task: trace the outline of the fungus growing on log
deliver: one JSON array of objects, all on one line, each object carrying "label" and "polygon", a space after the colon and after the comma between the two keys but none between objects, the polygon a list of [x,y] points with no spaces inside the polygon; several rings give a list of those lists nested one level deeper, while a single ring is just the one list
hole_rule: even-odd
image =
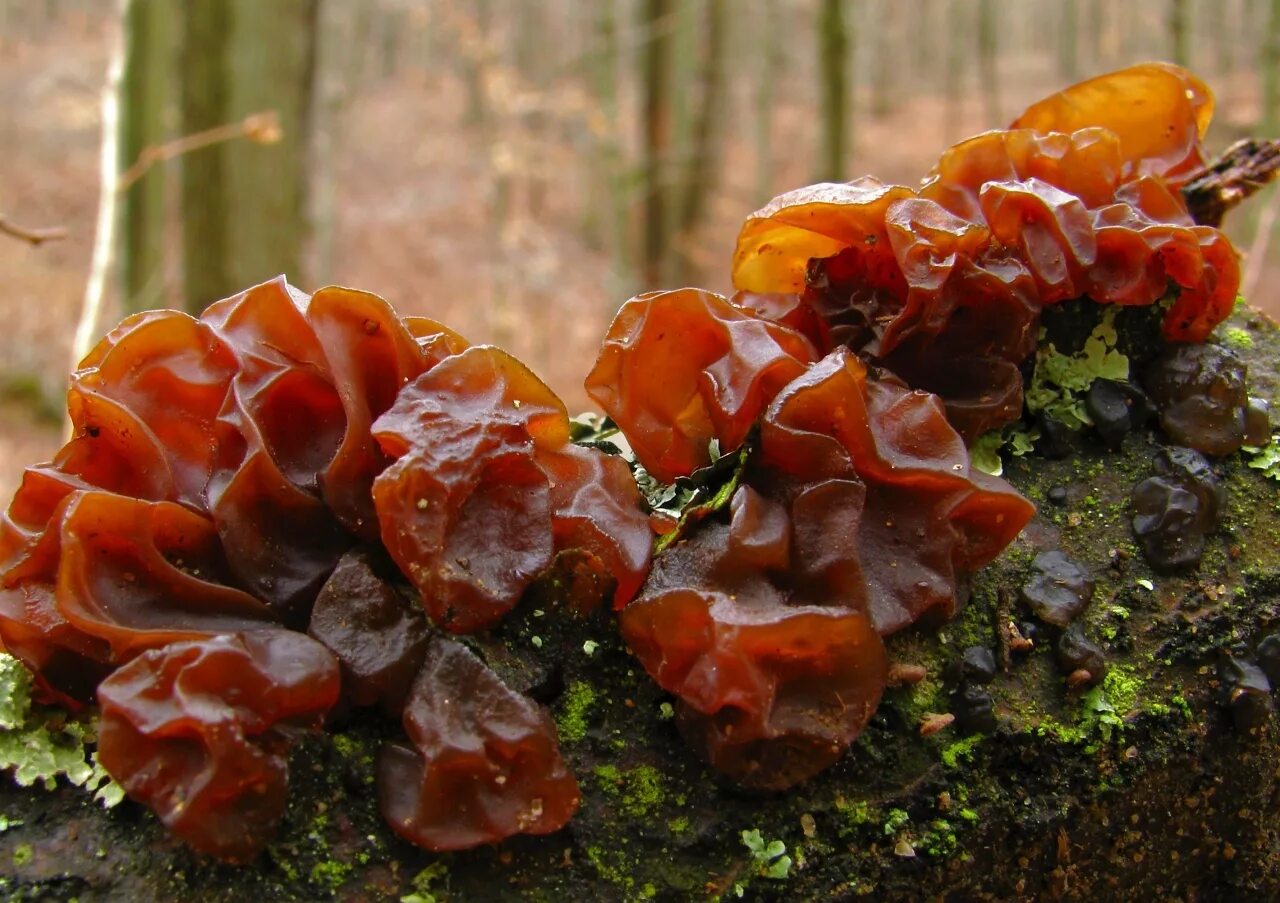
[{"label": "fungus growing on log", "polygon": [[340,679],[336,661],[320,644],[298,632],[263,630],[170,645],[142,654],[103,681],[97,691],[102,708],[98,749],[100,761],[131,797],[150,807],[167,827],[199,851],[234,862],[247,862],[269,841],[285,808],[291,728],[317,728],[338,697]]},{"label": "fungus growing on log", "polygon": [[392,829],[409,841],[435,851],[463,849],[500,840],[518,833],[543,834],[560,829],[576,811],[580,800],[577,783],[560,758],[555,728],[548,714],[529,699],[512,691],[468,649],[456,642],[437,637],[432,643],[404,708],[404,727],[413,746],[395,744],[385,747],[379,761],[379,798],[381,811]]}]

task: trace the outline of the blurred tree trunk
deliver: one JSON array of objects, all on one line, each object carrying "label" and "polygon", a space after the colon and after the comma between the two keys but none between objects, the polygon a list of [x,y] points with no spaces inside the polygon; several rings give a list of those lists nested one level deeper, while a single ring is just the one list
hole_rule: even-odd
[{"label": "blurred tree trunk", "polygon": [[[871,9],[871,28],[855,31],[855,38],[864,35],[871,39],[864,42],[868,51],[870,67],[871,114],[877,118],[883,118],[891,112],[896,102],[895,90],[908,76],[907,68],[912,56],[898,44],[896,31],[898,0],[878,0]],[[855,47],[853,52],[856,57],[858,52]]]},{"label": "blurred tree trunk", "polygon": [[849,52],[849,37],[844,17],[843,0],[823,0],[817,19],[822,135],[817,177],[824,181],[841,181],[843,177],[848,138],[849,78],[850,65]]},{"label": "blurred tree trunk", "polygon": [[945,23],[947,33],[944,39],[946,43],[946,64],[944,69],[946,106],[944,121],[945,134],[943,144],[949,143],[959,139],[963,121],[964,93],[963,89],[964,61],[964,51],[969,45],[962,0],[948,0]]},{"label": "blurred tree trunk", "polygon": [[1058,47],[1059,51],[1059,71],[1061,78],[1069,82],[1078,81],[1080,71],[1079,56],[1079,12],[1077,0],[1058,0],[1061,19],[1059,23]]},{"label": "blurred tree trunk", "polygon": [[979,77],[984,104],[985,128],[996,128],[1004,126],[1000,105],[998,62],[998,23],[994,0],[979,0],[978,11],[978,37]]},{"label": "blurred tree trunk", "polygon": [[1267,137],[1280,137],[1276,134],[1280,129],[1280,0],[1269,0],[1268,17],[1262,54],[1264,85],[1264,105],[1262,121],[1263,131]]},{"label": "blurred tree trunk", "polygon": [[[590,35],[592,45],[584,57],[588,64],[588,77],[596,100],[597,114],[590,119],[596,184],[602,201],[585,204],[584,227],[590,237],[602,238],[619,281],[628,288],[633,260],[633,236],[629,228],[631,219],[627,214],[629,191],[622,146],[618,137],[619,109],[618,59],[619,53],[617,0],[596,0]],[[616,294],[610,286],[609,296]]]},{"label": "blurred tree trunk", "polygon": [[707,199],[714,189],[718,170],[716,165],[721,127],[727,104],[725,76],[729,4],[728,0],[704,0],[701,34],[702,40],[696,99],[697,105],[692,117],[689,157],[682,182],[677,233],[680,252],[675,257],[677,268],[676,281],[683,283],[694,282],[697,275],[696,233],[705,216]]},{"label": "blurred tree trunk", "polygon": [[[130,0],[125,4],[123,25],[125,52],[121,86],[118,169],[124,173],[150,148],[157,147],[167,141],[167,113],[170,100],[169,87],[175,73],[171,56],[173,0]],[[165,305],[167,296],[166,271],[167,168],[154,166],[120,197],[118,249],[121,303],[126,313]]]},{"label": "blurred tree trunk", "polygon": [[255,0],[193,0],[183,5],[183,53],[182,132],[187,135],[239,120],[254,112],[273,109],[279,116],[282,138],[268,147],[249,142],[225,142],[193,152],[183,159],[182,188],[185,304],[192,310],[284,272],[292,281],[305,284],[304,252],[309,236],[309,180],[319,0],[276,0],[268,5]]},{"label": "blurred tree trunk", "polygon": [[758,33],[757,61],[759,66],[755,97],[756,114],[755,123],[755,152],[756,160],[755,201],[763,204],[773,193],[774,164],[772,143],[775,85],[783,69],[783,44],[779,33],[782,18],[775,0],[763,0],[757,24]]},{"label": "blurred tree trunk", "polygon": [[641,0],[641,31],[644,36],[640,62],[643,99],[643,217],[644,229],[641,258],[642,280],[648,288],[655,289],[665,283],[668,248],[667,170],[672,149],[672,56],[674,37],[675,0]]},{"label": "blurred tree trunk", "polygon": [[1189,0],[1169,0],[1168,17],[1167,21],[1169,34],[1170,54],[1174,62],[1184,66],[1189,65],[1190,57],[1190,44],[1191,30]]}]

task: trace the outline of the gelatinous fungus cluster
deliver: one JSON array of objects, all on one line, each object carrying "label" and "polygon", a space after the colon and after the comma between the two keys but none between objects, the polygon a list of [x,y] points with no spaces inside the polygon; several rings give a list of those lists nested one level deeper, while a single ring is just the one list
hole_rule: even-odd
[{"label": "gelatinous fungus cluster", "polygon": [[[937,623],[951,617],[957,603],[956,577],[991,561],[1028,521],[1034,509],[1004,482],[969,468],[968,453],[936,396],[908,388],[890,374],[877,374],[848,350],[838,349],[772,391],[739,392],[737,410],[760,420],[760,434],[724,517],[708,517],[659,557],[639,597],[619,614],[623,636],[653,679],[679,698],[678,728],[711,765],[749,788],[784,789],[831,765],[858,735],[874,711],[888,678],[882,638],[923,619]],[[722,349],[698,344],[659,372],[637,366],[638,334],[677,305],[690,320],[730,305],[723,298],[702,293],[703,304],[686,307],[679,292],[642,296],[615,322],[588,387],[629,437],[644,468],[670,468],[670,459],[643,436],[663,429],[652,410],[638,410],[649,398],[679,395],[664,383],[697,388],[677,411],[697,410],[696,421],[711,425],[710,438],[727,447],[736,433],[716,388],[763,385],[755,369],[777,366],[777,340]],[[691,455],[679,476],[686,476],[701,460]],[[701,335],[696,319],[683,334]]]},{"label": "gelatinous fungus cluster", "polygon": [[[547,785],[542,816],[480,808],[457,781],[424,781],[414,805],[456,825],[454,832],[408,831],[425,844],[471,844],[561,825],[578,805],[576,787],[560,762],[552,722],[512,693],[504,705],[466,710],[473,724],[421,697],[445,693],[504,699],[500,681],[477,659],[441,685],[438,670],[424,669],[434,626],[461,633],[494,625],[563,551],[602,575],[581,587],[607,587],[619,604],[633,596],[649,566],[651,531],[626,463],[596,450],[570,446],[567,414],[559,400],[523,366],[497,349],[473,346],[429,319],[399,317],[377,296],[331,287],[308,297],[277,279],[212,306],[197,319],[171,310],[132,316],[106,337],[75,372],[68,402],[75,435],[49,464],[30,468],[0,525],[0,641],[31,670],[44,697],[74,706],[98,697],[103,707],[103,762],[125,787],[194,847],[225,858],[245,860],[265,843],[284,803],[286,726],[317,724],[338,700],[401,714],[428,776],[459,745],[472,749],[472,770],[498,769],[518,788]],[[388,814],[402,830],[405,797],[387,796]],[[573,611],[588,612],[603,599],[573,599]]]},{"label": "gelatinous fungus cluster", "polygon": [[[378,760],[380,807],[396,833],[431,850],[455,849],[563,827],[580,803],[549,715],[450,635],[490,630],[561,571],[562,616],[586,615],[610,598],[624,638],[650,677],[677,698],[677,727],[716,770],[752,789],[784,789],[833,764],[866,726],[889,679],[884,636],[949,619],[963,601],[962,576],[993,560],[1031,518],[1033,507],[1003,482],[971,467],[965,441],[1021,416],[1023,383],[1046,306],[1081,297],[1103,304],[1156,305],[1165,341],[1200,343],[1233,306],[1239,276],[1235,253],[1218,230],[1194,223],[1178,190],[1203,164],[1200,142],[1213,107],[1207,88],[1178,67],[1149,63],[1076,85],[1031,107],[1008,128],[951,147],[919,190],[862,180],[785,193],[745,221],[733,260],[734,297],[693,289],[643,294],[621,307],[585,384],[634,450],[634,459],[573,443],[565,405],[519,361],[420,317],[400,318],[376,295],[330,287],[308,297],[277,279],[215,304],[197,318],[171,311],[136,314],[107,335],[73,374],[68,407],[75,434],[50,463],[30,468],[0,525],[0,643],[30,668],[46,701],[102,705],[101,760],[126,789],[196,849],[239,862],[261,850],[284,809],[290,739],[351,708],[376,707],[404,727]],[[1146,368],[1144,384],[1175,442],[1221,455],[1270,434],[1265,406],[1246,395],[1243,364],[1215,345],[1170,346]],[[1223,502],[1209,462],[1192,449],[1168,449],[1134,494],[1134,529],[1152,560],[1174,567],[1196,558]],[[1073,621],[1093,594],[1090,576],[1068,559],[1041,556],[1023,599],[1047,621],[1064,628],[1058,658],[1081,680],[1100,680],[1107,662]],[[971,730],[993,727],[991,651],[967,649],[952,687],[957,718]],[[1145,396],[1130,382],[1093,385],[1084,404],[1111,445],[1146,421]],[[690,482],[708,467],[728,480],[671,518],[648,511],[636,484]],[[1240,668],[1237,697],[1266,684]]]},{"label": "gelatinous fungus cluster", "polygon": [[1008,130],[987,132],[949,148],[919,190],[869,180],[812,186],[782,195],[748,218],[739,237],[732,268],[739,304],[803,331],[822,352],[843,345],[890,369],[911,385],[941,394],[953,424],[967,439],[1019,417],[1022,405],[1021,365],[1035,345],[1039,313],[1045,306],[1084,296],[1102,304],[1151,305],[1176,288],[1176,299],[1164,315],[1163,332],[1170,341],[1201,341],[1232,310],[1240,270],[1231,244],[1218,229],[1194,224],[1178,187],[1204,163],[1200,143],[1214,106],[1206,86],[1184,70],[1167,64],[1143,64],[1073,86],[1027,109]]}]

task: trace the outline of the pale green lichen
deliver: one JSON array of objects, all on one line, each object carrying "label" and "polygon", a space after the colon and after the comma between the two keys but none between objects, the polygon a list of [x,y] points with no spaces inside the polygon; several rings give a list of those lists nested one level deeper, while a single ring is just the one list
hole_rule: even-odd
[{"label": "pale green lichen", "polygon": [[573,681],[565,691],[560,717],[557,722],[560,740],[566,743],[578,743],[586,737],[589,713],[596,700],[596,694],[593,686],[581,681]]},{"label": "pale green lichen", "polygon": [[[740,835],[743,844],[749,851],[751,858],[748,869],[751,876],[774,880],[785,880],[788,876],[793,863],[791,857],[786,854],[786,844],[777,839],[766,842],[759,829],[743,830]],[[736,896],[743,897],[748,881],[739,881],[733,886]]]},{"label": "pale green lichen", "polygon": [[1039,431],[1018,421],[1007,425],[1000,429],[988,431],[978,438],[969,449],[971,465],[984,472],[994,476],[1000,476],[1003,472],[1002,452],[1006,451],[1014,457],[1021,457],[1033,451],[1035,442],[1040,436]]},{"label": "pale green lichen", "polygon": [[1242,450],[1247,456],[1247,466],[1260,471],[1268,478],[1280,481],[1280,437],[1273,436],[1271,441],[1264,447],[1254,447],[1246,446]]},{"label": "pale green lichen", "polygon": [[54,789],[59,774],[72,784],[94,792],[96,799],[109,809],[123,800],[123,791],[86,749],[86,744],[93,739],[89,726],[73,721],[61,723],[63,716],[51,717],[50,713],[30,704],[31,676],[19,662],[8,655],[0,654],[0,692],[4,693],[3,722],[0,726],[0,770],[11,769],[16,783],[25,787],[39,783],[47,789]]},{"label": "pale green lichen", "polygon": [[1116,348],[1118,334],[1115,326],[1116,306],[1105,305],[1101,319],[1085,342],[1081,352],[1068,355],[1058,351],[1052,342],[1042,343],[1037,352],[1032,377],[1025,393],[1027,409],[1033,413],[1041,413],[1074,429],[1080,429],[1093,423],[1084,406],[1084,395],[1095,379],[1127,380],[1129,376],[1129,359]]}]

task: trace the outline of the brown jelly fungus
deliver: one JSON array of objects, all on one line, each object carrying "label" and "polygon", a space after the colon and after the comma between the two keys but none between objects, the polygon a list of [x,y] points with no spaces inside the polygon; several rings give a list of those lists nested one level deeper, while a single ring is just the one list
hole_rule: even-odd
[{"label": "brown jelly fungus", "polygon": [[258,631],[176,643],[141,654],[102,682],[97,691],[102,708],[98,752],[100,762],[131,798],[148,806],[169,829],[199,851],[234,862],[248,861],[270,840],[284,811],[288,776],[287,756],[293,734],[300,728],[318,728],[339,694],[338,664],[324,647],[302,634],[278,629]]},{"label": "brown jelly fungus", "polygon": [[402,584],[385,576],[371,552],[355,549],[342,558],[320,592],[313,607],[308,633],[331,651],[341,665],[343,697],[351,706],[379,705],[391,715],[397,715],[423,660],[430,634],[423,609]]},{"label": "brown jelly fungus", "polygon": [[749,217],[739,235],[731,272],[741,305],[806,333],[822,353],[842,345],[890,369],[913,386],[940,394],[954,425],[969,440],[1020,415],[1022,406],[1021,364],[1033,350],[1043,307],[1086,295],[1098,303],[1151,306],[1178,288],[1163,321],[1163,336],[1172,341],[1202,341],[1232,310],[1240,277],[1236,254],[1221,231],[1194,223],[1178,188],[1204,161],[1200,143],[1213,111],[1212,97],[1201,81],[1177,66],[1148,63],[1100,76],[1032,105],[1005,131],[989,131],[947,149],[919,189],[886,185],[870,178],[812,186],[783,194]]},{"label": "brown jelly fungus", "polygon": [[579,787],[561,759],[554,724],[546,711],[527,698],[510,690],[479,658],[455,640],[433,639],[404,709],[403,722],[411,745],[393,744],[385,747],[379,760],[379,806],[389,825],[406,840],[434,851],[457,850],[494,842],[518,833],[545,834],[565,826],[579,806]]}]

